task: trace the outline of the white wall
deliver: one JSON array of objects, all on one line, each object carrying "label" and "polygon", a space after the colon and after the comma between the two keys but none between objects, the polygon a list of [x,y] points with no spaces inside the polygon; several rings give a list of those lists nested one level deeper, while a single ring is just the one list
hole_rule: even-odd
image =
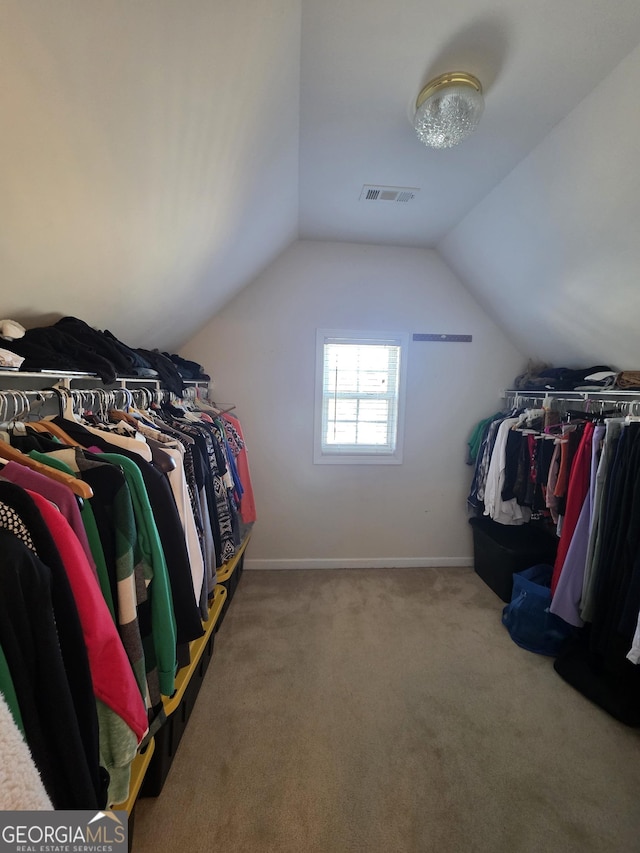
[{"label": "white wall", "polygon": [[637,325],[640,314],[640,174],[638,163],[640,112],[637,107],[637,85],[640,80],[640,48],[636,49],[543,140],[437,247],[444,258],[526,353],[561,366],[586,366],[603,362],[621,370],[640,368],[640,338]]},{"label": "white wall", "polygon": [[[241,291],[181,352],[206,366],[213,377],[216,402],[237,405],[247,440],[259,518],[247,562],[259,566],[438,565],[468,561],[472,552],[465,505],[472,469],[465,465],[466,440],[473,424],[499,407],[499,390],[510,385],[524,360],[433,251],[364,245],[299,241],[291,246],[251,285]],[[404,462],[401,466],[319,465],[312,464],[316,327],[473,335],[473,343],[411,343],[409,351]]]}]

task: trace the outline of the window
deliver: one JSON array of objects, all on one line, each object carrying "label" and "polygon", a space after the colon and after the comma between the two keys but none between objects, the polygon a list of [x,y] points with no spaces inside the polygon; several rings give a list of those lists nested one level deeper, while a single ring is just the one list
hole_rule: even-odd
[{"label": "window", "polygon": [[316,410],[314,463],[400,464],[402,460],[402,431],[406,342],[405,335],[370,332],[319,330],[317,336]]}]

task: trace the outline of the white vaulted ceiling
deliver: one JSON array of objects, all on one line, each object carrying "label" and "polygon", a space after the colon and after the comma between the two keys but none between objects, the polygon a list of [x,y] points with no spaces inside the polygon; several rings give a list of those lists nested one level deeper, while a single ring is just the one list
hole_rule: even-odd
[{"label": "white vaulted ceiling", "polygon": [[[420,0],[100,0],[0,0],[0,314],[33,326],[70,313],[135,345],[176,349],[296,238],[434,247],[527,355],[568,362],[607,361],[621,368],[640,365],[633,325],[638,314],[640,179],[636,165],[639,120],[634,86],[640,81],[640,4],[635,0]],[[456,149],[429,151],[416,139],[408,117],[421,86],[431,77],[448,70],[466,70],[484,84],[486,107],[478,132]],[[418,188],[409,203],[359,201],[363,184]]]},{"label": "white vaulted ceiling", "polygon": [[300,10],[298,0],[221,0],[91,0],[0,0],[0,274],[2,278],[2,314],[35,325],[48,314],[73,314],[99,328],[107,328],[130,344],[175,348],[297,236],[297,205]]}]

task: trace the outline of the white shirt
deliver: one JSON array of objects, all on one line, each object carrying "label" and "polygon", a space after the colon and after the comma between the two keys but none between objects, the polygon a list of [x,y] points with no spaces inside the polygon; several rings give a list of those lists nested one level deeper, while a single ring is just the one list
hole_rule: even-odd
[{"label": "white shirt", "polygon": [[485,509],[483,514],[491,517],[496,522],[508,525],[520,525],[529,521],[531,514],[530,508],[520,506],[515,497],[505,502],[501,497],[505,478],[507,438],[511,427],[518,422],[519,418],[508,418],[503,421],[498,430],[487,475],[484,498]]}]

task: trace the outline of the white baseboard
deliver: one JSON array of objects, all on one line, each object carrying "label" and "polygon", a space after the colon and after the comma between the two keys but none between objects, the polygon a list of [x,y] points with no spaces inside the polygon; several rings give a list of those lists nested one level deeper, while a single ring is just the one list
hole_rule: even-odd
[{"label": "white baseboard", "polygon": [[410,568],[435,568],[468,567],[473,565],[473,559],[469,557],[427,557],[407,558],[401,557],[389,558],[299,559],[245,559],[244,568],[250,570],[287,570],[310,569],[375,569]]}]

